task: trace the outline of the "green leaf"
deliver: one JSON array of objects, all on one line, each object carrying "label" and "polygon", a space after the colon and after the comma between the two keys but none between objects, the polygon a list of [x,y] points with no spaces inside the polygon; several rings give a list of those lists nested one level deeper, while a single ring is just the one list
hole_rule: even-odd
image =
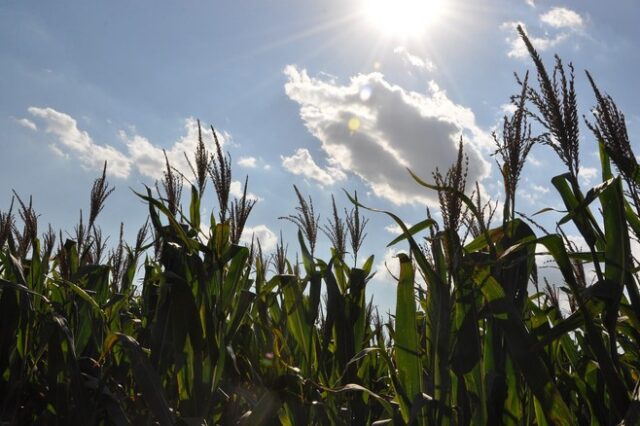
[{"label": "green leaf", "polygon": [[580,232],[587,244],[591,247],[595,246],[601,249],[603,239],[602,234],[588,206],[583,203],[584,198],[581,193],[575,193],[570,185],[571,177],[568,173],[553,177],[551,181],[554,186],[560,195],[571,216],[571,219]]},{"label": "green leaf", "polygon": [[414,225],[409,228],[407,233],[403,233],[388,244],[387,243],[387,247],[390,247],[408,238],[409,235],[413,236],[417,233],[425,229],[427,229],[437,224],[435,220],[431,219],[426,219]]},{"label": "green leaf", "polygon": [[545,415],[551,423],[561,425],[570,425],[574,424],[571,413],[554,383],[545,364],[540,355],[539,351],[533,351],[535,341],[528,331],[518,311],[512,301],[508,299],[502,290],[503,286],[490,275],[488,266],[475,271],[474,279],[489,302],[492,310],[496,311],[494,317],[504,334],[509,352],[533,393],[544,409]]},{"label": "green leaf", "polygon": [[400,263],[400,275],[397,287],[396,317],[395,350],[395,358],[397,366],[399,380],[405,390],[408,401],[401,401],[401,407],[403,418],[406,422],[409,422],[411,411],[410,403],[422,392],[422,371],[418,343],[419,339],[416,324],[416,307],[414,289],[414,269],[411,261],[406,254],[400,252],[398,256]]},{"label": "green leaf", "polygon": [[170,426],[174,424],[173,415],[170,409],[162,387],[160,378],[155,370],[153,369],[139,344],[133,337],[117,332],[109,335],[105,340],[103,352],[103,357],[112,350],[114,344],[119,343],[124,347],[128,354],[131,365],[132,373],[146,403],[158,422],[164,426]]},{"label": "green leaf", "polygon": [[193,228],[197,233],[200,229],[201,218],[200,213],[200,204],[201,202],[200,195],[197,188],[193,185],[191,187],[191,199],[189,212],[190,214],[190,223]]}]

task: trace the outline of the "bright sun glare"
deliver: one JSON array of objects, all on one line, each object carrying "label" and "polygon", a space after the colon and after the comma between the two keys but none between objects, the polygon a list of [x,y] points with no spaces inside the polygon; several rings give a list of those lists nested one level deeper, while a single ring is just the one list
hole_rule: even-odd
[{"label": "bright sun glare", "polygon": [[447,0],[364,0],[364,11],[369,21],[386,35],[402,37],[419,36],[432,25],[437,22],[444,12]]}]

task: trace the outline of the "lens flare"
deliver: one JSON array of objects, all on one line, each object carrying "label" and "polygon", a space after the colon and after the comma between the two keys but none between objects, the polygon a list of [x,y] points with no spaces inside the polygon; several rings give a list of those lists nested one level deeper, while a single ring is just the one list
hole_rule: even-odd
[{"label": "lens flare", "polygon": [[349,119],[348,123],[348,127],[351,132],[355,132],[359,129],[361,124],[359,119],[357,117],[353,117]]},{"label": "lens flare", "polygon": [[365,102],[369,100],[372,94],[372,90],[371,87],[367,86],[364,86],[360,91],[359,95],[361,100],[361,101]]}]

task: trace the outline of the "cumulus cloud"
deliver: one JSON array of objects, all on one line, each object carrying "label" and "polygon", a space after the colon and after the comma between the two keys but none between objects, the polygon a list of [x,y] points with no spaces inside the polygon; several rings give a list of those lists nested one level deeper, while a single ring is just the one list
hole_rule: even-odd
[{"label": "cumulus cloud", "polygon": [[16,123],[25,128],[35,131],[37,131],[37,127],[35,123],[32,121],[26,118],[22,118],[18,119],[15,119]]},{"label": "cumulus cloud", "polygon": [[530,33],[522,22],[506,22],[502,24],[501,28],[508,31],[509,33],[506,40],[509,46],[509,50],[506,54],[510,57],[523,59],[529,56],[526,46],[520,37],[517,31],[517,26],[521,25],[527,34],[533,46],[540,52],[548,50],[556,46],[568,38],[568,33],[559,33],[553,36],[546,34],[542,36],[535,36]]},{"label": "cumulus cloud", "polygon": [[401,57],[404,63],[423,71],[432,71],[436,69],[435,64],[431,61],[427,59],[422,58],[409,52],[404,46],[399,46],[394,49],[394,53],[399,54]]},{"label": "cumulus cloud", "polygon": [[[232,181],[230,185],[230,195],[237,198],[241,198],[243,196],[244,188],[243,184],[239,181]],[[252,193],[248,191],[246,196],[248,200],[260,201],[263,199]]]},{"label": "cumulus cloud", "polygon": [[[56,142],[49,145],[53,152],[62,157],[77,160],[82,168],[89,169],[102,169],[104,161],[108,162],[108,173],[112,176],[120,178],[128,178],[133,170],[137,171],[140,175],[154,179],[161,179],[165,168],[165,160],[162,147],[151,143],[146,137],[136,134],[130,134],[124,131],[119,132],[120,142],[124,145],[117,148],[110,145],[97,143],[86,131],[80,129],[76,120],[69,115],[51,108],[30,107],[28,111],[31,115],[43,121],[45,132],[55,136]],[[192,118],[187,118],[184,125],[185,135],[181,137],[165,150],[169,161],[173,167],[186,176],[191,176],[191,171],[185,156],[194,152],[198,143],[198,130],[197,121]],[[205,144],[211,152],[216,148],[212,132],[202,131],[202,137]],[[228,133],[219,133],[218,139],[222,146],[230,139]],[[232,182],[232,192],[242,194],[242,187],[240,182]]]},{"label": "cumulus cloud", "polygon": [[43,120],[45,125],[45,132],[54,135],[57,140],[57,144],[53,144],[54,152],[71,154],[78,159],[81,166],[87,169],[96,168],[101,168],[106,160],[109,164],[108,173],[116,177],[126,178],[131,171],[132,163],[130,158],[112,146],[95,143],[88,133],[79,129],[76,120],[68,115],[49,108],[29,107],[28,112],[34,116]]},{"label": "cumulus cloud", "polygon": [[[384,228],[386,231],[392,234],[399,235],[403,233],[402,229],[398,224],[394,223],[395,224],[388,225]],[[407,228],[410,228],[412,225],[408,223],[404,223]]]},{"label": "cumulus cloud", "polygon": [[[138,172],[143,175],[155,179],[161,179],[166,165],[162,148],[150,142],[146,137],[135,134],[131,134],[120,130],[119,135],[122,141],[126,144],[128,155]],[[197,121],[193,118],[187,118],[184,124],[185,135],[181,137],[171,146],[165,150],[170,164],[185,176],[191,176],[191,170],[185,157],[185,153],[190,156],[197,149],[198,139],[198,128]],[[202,132],[202,138],[205,145],[210,152],[215,151],[215,144],[213,133],[204,128]],[[223,146],[229,141],[229,134],[222,132],[217,132],[219,142]]]},{"label": "cumulus cloud", "polygon": [[535,35],[528,31],[523,22],[506,22],[501,25],[501,28],[509,33],[506,39],[509,49],[507,53],[509,57],[520,58],[524,58],[528,56],[527,50],[516,29],[518,25],[522,26],[536,50],[540,51],[545,51],[553,48],[567,40],[574,35],[581,35],[585,22],[583,17],[578,13],[570,9],[560,7],[556,7],[538,16],[539,23],[556,31],[553,35],[545,30],[542,35]]},{"label": "cumulus cloud", "polygon": [[527,162],[534,166],[535,167],[540,167],[542,166],[542,162],[535,157],[534,155],[530,154],[529,155],[527,158]]},{"label": "cumulus cloud", "polygon": [[591,185],[594,179],[596,179],[599,173],[598,174],[598,169],[591,167],[581,167],[579,170],[578,176],[582,182],[586,185]]},{"label": "cumulus cloud", "polygon": [[241,237],[241,241],[243,244],[250,245],[253,238],[259,240],[263,251],[265,252],[269,252],[275,249],[277,245],[278,239],[275,233],[265,225],[261,224],[253,227],[245,227]]},{"label": "cumulus cloud", "polygon": [[399,261],[396,256],[403,250],[398,250],[394,248],[388,248],[385,252],[384,257],[375,265],[374,269],[376,273],[374,280],[381,282],[391,282],[396,284],[399,276],[400,268]]},{"label": "cumulus cloud", "polygon": [[567,28],[575,30],[579,29],[584,25],[584,21],[580,14],[572,10],[562,7],[555,7],[540,16],[540,21],[554,28]]},{"label": "cumulus cloud", "polygon": [[537,192],[542,194],[546,194],[550,192],[549,188],[545,187],[545,186],[533,184],[532,187],[533,190]]},{"label": "cumulus cloud", "polygon": [[[407,253],[403,250],[400,250],[392,247],[386,250],[384,256],[374,267],[374,272],[376,273],[373,279],[378,282],[383,283],[396,285],[400,274],[400,262],[397,256],[401,253]],[[416,285],[424,287],[426,284],[418,268],[415,268],[415,273],[414,282]]]},{"label": "cumulus cloud", "polygon": [[517,106],[512,103],[507,103],[500,105],[500,111],[505,115],[513,115],[517,110]]},{"label": "cumulus cloud", "polygon": [[240,157],[237,162],[237,164],[243,167],[250,168],[255,168],[257,165],[257,159],[254,157]]},{"label": "cumulus cloud", "polygon": [[469,182],[481,180],[488,175],[490,166],[481,153],[483,149],[492,147],[492,140],[489,134],[477,126],[472,111],[451,101],[443,90],[432,82],[427,93],[413,92],[389,83],[381,73],[360,74],[351,78],[348,84],[341,85],[335,81],[311,77],[305,71],[289,65],[285,70],[288,81],[285,86],[287,96],[300,105],[300,115],[310,133],[319,140],[328,168],[319,167],[306,149],[300,149],[292,156],[283,158],[289,160],[285,166],[290,171],[304,174],[301,170],[313,170],[304,175],[320,182],[341,180],[350,172],[364,180],[374,194],[395,204],[426,203],[434,206],[437,201],[434,193],[418,186],[408,174],[406,167],[428,179],[436,168],[446,169],[456,160],[458,139],[465,135],[465,151],[469,157]]},{"label": "cumulus cloud", "polygon": [[346,174],[338,168],[334,167],[328,167],[324,169],[317,165],[307,149],[299,148],[292,156],[281,156],[282,166],[290,172],[296,175],[301,175],[307,178],[315,181],[321,185],[331,185],[346,178]]},{"label": "cumulus cloud", "polygon": [[541,185],[531,184],[529,190],[522,188],[518,189],[517,194],[519,196],[523,199],[534,205],[538,203],[542,199],[550,192],[549,188]]},{"label": "cumulus cloud", "polygon": [[53,153],[62,158],[69,159],[70,157],[68,154],[63,151],[55,144],[49,144],[49,148],[51,149]]}]

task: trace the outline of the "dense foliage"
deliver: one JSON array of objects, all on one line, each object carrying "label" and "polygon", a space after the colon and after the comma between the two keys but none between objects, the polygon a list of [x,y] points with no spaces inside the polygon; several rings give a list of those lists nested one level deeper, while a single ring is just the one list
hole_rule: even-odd
[{"label": "dense foliage", "polygon": [[[231,163],[220,147],[211,155],[202,142],[191,158],[193,176],[188,206],[180,207],[184,178],[168,164],[163,181],[137,195],[148,204],[149,220],[132,246],[121,240],[109,251],[96,221],[111,191],[103,173],[92,188],[88,222],[81,220],[68,239],[49,230],[41,236],[33,206],[16,196],[17,217],[11,210],[0,215],[0,421],[4,424],[373,424],[596,424],[637,423],[639,415],[640,297],[636,262],[630,247],[640,235],[640,178],[622,114],[610,97],[600,92],[589,75],[597,102],[588,125],[600,150],[602,183],[584,192],[579,183],[579,124],[573,74],[558,58],[550,75],[526,37],[522,34],[535,64],[537,83],[531,86],[527,76],[517,79],[520,89],[513,99],[515,111],[496,136],[496,155],[504,180],[505,199],[499,220],[493,220],[497,204],[482,202],[479,189],[467,197],[466,164],[461,141],[458,161],[447,171],[434,173],[431,185],[415,175],[416,183],[438,193],[443,220],[427,219],[409,228],[394,214],[386,212],[404,231],[392,244],[408,244],[408,254],[398,255],[397,310],[391,318],[382,318],[366,299],[366,286],[372,275],[373,258],[357,258],[367,228],[357,196],[350,196],[353,206],[343,219],[334,206],[329,225],[320,226],[312,203],[296,189],[300,206],[287,218],[298,226],[300,261],[291,262],[282,243],[270,257],[263,255],[258,240],[248,248],[238,243],[254,202],[246,196],[230,200]],[[551,180],[567,209],[554,232],[548,232],[515,210],[517,184],[529,150],[536,143],[550,146],[568,169]],[[538,285],[536,247],[544,247],[563,275],[563,287]],[[202,219],[200,204],[209,183],[218,199],[217,215]],[[328,261],[314,256],[319,231],[329,236],[333,249]],[[566,238],[562,226],[575,226],[588,248],[579,252]],[[543,133],[532,136],[530,122]]]}]

